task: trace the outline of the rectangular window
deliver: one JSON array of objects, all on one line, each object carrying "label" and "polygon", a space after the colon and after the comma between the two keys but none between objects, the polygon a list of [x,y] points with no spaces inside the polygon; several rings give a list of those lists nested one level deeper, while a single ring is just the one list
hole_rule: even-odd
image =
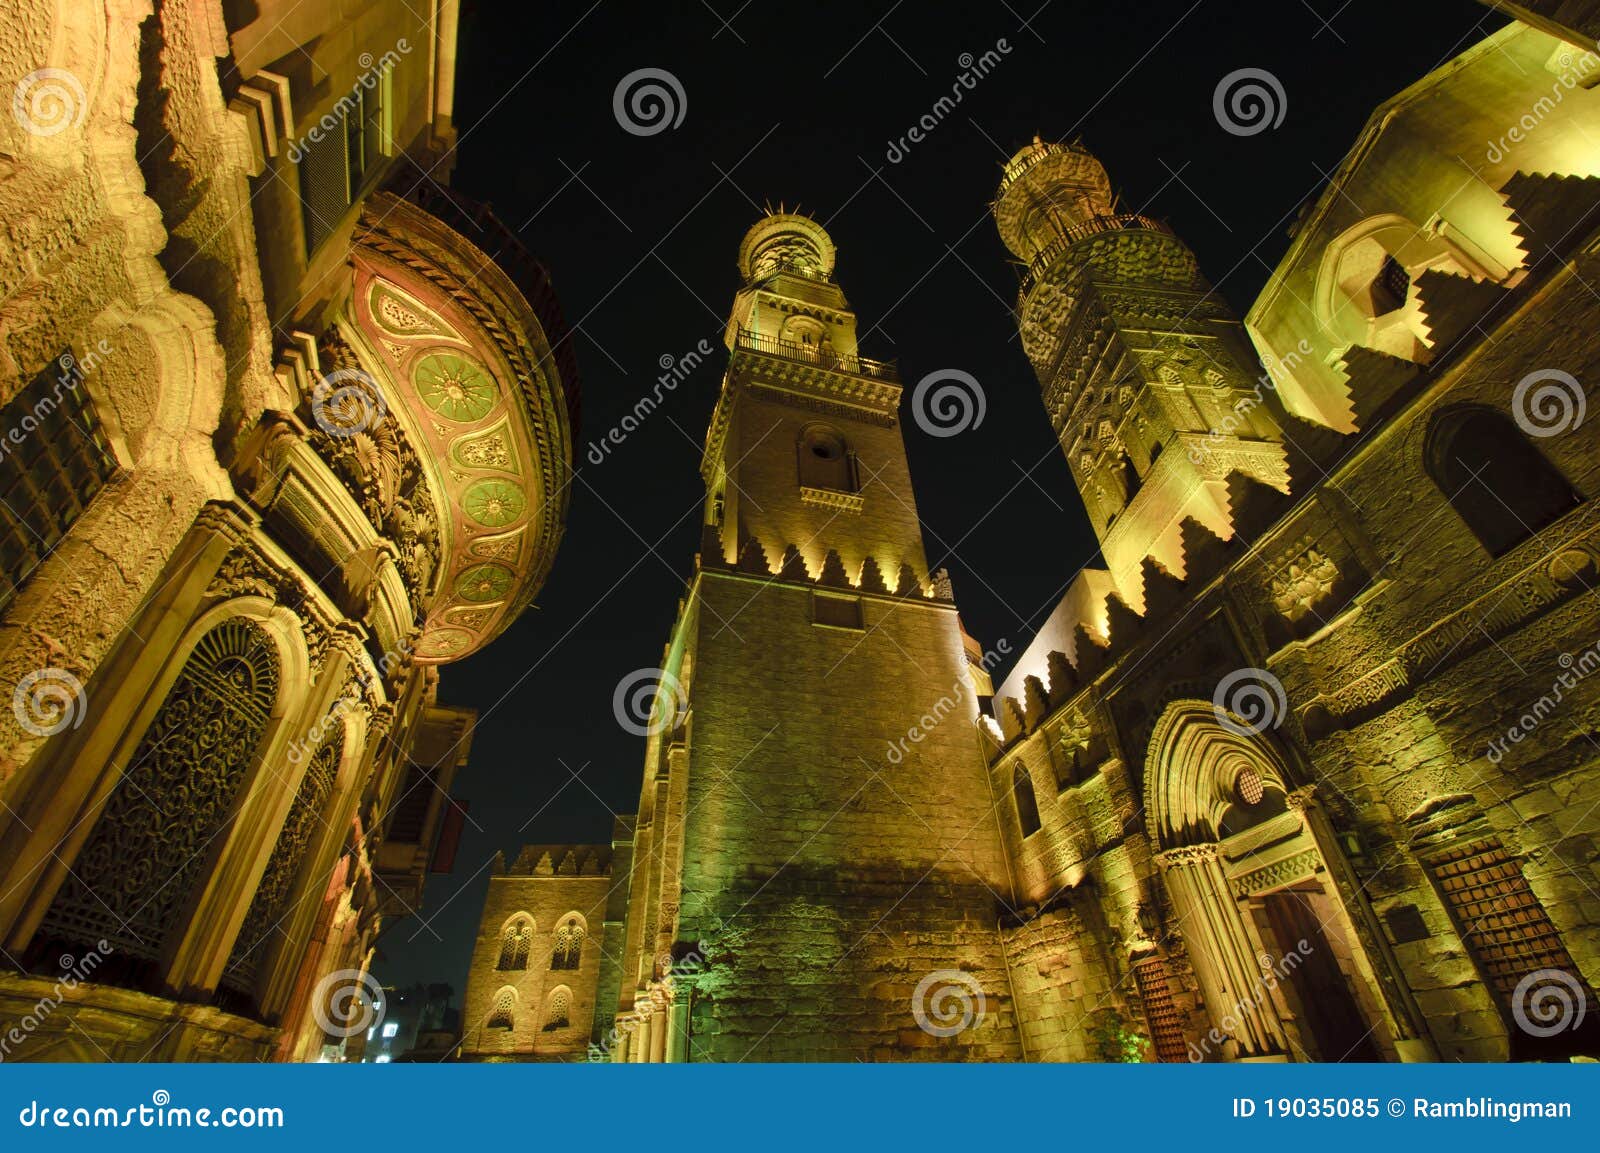
[{"label": "rectangular window", "polygon": [[9,603],[23,582],[63,538],[94,497],[119,471],[93,404],[82,384],[83,367],[68,353],[64,353],[0,410],[0,581],[0,609]]},{"label": "rectangular window", "polygon": [[345,211],[362,195],[379,168],[382,159],[394,153],[392,134],[392,67],[369,73],[306,131],[299,161],[302,211],[308,259],[337,226]]},{"label": "rectangular window", "polygon": [[817,592],[812,594],[812,620],[814,624],[832,627],[859,630],[864,629],[862,605],[860,597],[840,596]]}]

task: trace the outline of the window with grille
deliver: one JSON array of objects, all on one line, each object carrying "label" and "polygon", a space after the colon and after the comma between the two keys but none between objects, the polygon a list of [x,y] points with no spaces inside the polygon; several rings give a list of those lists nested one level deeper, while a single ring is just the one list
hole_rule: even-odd
[{"label": "window with grille", "polygon": [[19,587],[54,549],[101,489],[116,476],[118,468],[93,403],[82,385],[82,370],[70,352],[63,354],[0,409],[0,562],[0,609],[11,601]]},{"label": "window with grille", "polygon": [[514,1029],[516,996],[512,988],[501,989],[497,995],[486,1023],[486,1028],[509,1030]]},{"label": "window with grille", "polygon": [[[1518,861],[1495,838],[1486,838],[1448,850],[1427,862],[1465,943],[1478,968],[1502,1005],[1511,1006],[1517,985],[1524,977],[1541,970],[1557,970],[1577,977],[1579,972],[1552,921],[1525,880]],[[1593,991],[1585,991],[1589,1004],[1594,1002]]]},{"label": "window with grille", "polygon": [[577,969],[580,963],[582,946],[585,935],[585,928],[574,919],[570,919],[557,930],[555,937],[555,945],[550,969],[557,970]]},{"label": "window with grille", "polygon": [[386,69],[360,81],[309,129],[298,154],[302,210],[308,257],[333,231],[346,210],[357,200],[383,157],[393,153],[391,113],[392,95],[392,70]]},{"label": "window with grille", "polygon": [[1162,1062],[1181,1063],[1189,1060],[1181,1013],[1171,993],[1166,963],[1162,956],[1153,955],[1135,962],[1132,967],[1157,1060]]},{"label": "window with grille", "polygon": [[563,985],[552,992],[549,999],[545,1027],[546,1031],[569,1027],[569,1021],[571,994]]},{"label": "window with grille", "polygon": [[501,949],[497,970],[526,970],[528,965],[534,928],[528,920],[520,918],[506,927],[502,936]]}]

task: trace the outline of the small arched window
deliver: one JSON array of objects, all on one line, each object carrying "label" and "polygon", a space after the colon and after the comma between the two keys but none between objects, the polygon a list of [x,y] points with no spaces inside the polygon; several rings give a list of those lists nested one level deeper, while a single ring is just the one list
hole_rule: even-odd
[{"label": "small arched window", "polygon": [[485,1027],[493,1029],[513,1030],[515,1021],[516,993],[509,986],[498,991]]},{"label": "small arched window", "polygon": [[565,986],[558,986],[550,995],[548,1000],[544,1030],[549,1031],[569,1027],[571,993]]},{"label": "small arched window", "polygon": [[583,941],[587,931],[576,916],[569,915],[555,932],[555,943],[550,966],[552,970],[574,970],[579,968]]},{"label": "small arched window", "polygon": [[498,970],[524,970],[528,968],[534,929],[532,921],[524,915],[519,915],[511,920],[504,928],[502,934]]},{"label": "small arched window", "polygon": [[1426,459],[1429,474],[1452,506],[1492,556],[1502,555],[1579,504],[1581,499],[1564,477],[1502,412],[1485,407],[1465,406],[1437,414],[1428,435]]},{"label": "small arched window", "polygon": [[1022,765],[1018,764],[1014,768],[1013,783],[1013,793],[1023,837],[1029,836],[1040,829],[1041,825],[1040,817],[1031,777]]},{"label": "small arched window", "polygon": [[802,431],[798,444],[799,482],[804,487],[846,492],[857,492],[853,455],[845,438],[836,430],[826,425],[812,424]]}]

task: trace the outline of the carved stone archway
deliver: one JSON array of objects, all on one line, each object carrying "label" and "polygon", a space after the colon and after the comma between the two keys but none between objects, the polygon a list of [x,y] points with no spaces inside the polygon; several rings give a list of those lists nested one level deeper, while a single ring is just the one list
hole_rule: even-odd
[{"label": "carved stone archway", "polygon": [[1282,753],[1271,740],[1205,701],[1179,699],[1168,706],[1152,732],[1145,769],[1145,804],[1162,874],[1214,1026],[1198,1045],[1203,1057],[1232,1060],[1418,1060],[1432,1057],[1420,1020],[1312,785],[1297,787]]}]

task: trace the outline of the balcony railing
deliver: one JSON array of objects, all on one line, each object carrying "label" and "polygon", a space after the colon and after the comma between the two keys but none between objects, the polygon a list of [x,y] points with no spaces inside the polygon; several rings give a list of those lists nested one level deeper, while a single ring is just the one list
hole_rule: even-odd
[{"label": "balcony railing", "polygon": [[832,348],[801,344],[775,339],[741,327],[736,334],[736,349],[745,349],[798,362],[810,364],[827,370],[858,375],[898,383],[898,371],[895,364],[837,352]]},{"label": "balcony railing", "polygon": [[1139,214],[1118,214],[1114,215],[1098,215],[1065,228],[1060,236],[1036,255],[1022,276],[1018,301],[1025,298],[1041,276],[1051,268],[1065,251],[1089,237],[1111,232],[1130,230],[1150,231],[1173,236],[1173,230],[1162,221]]}]

